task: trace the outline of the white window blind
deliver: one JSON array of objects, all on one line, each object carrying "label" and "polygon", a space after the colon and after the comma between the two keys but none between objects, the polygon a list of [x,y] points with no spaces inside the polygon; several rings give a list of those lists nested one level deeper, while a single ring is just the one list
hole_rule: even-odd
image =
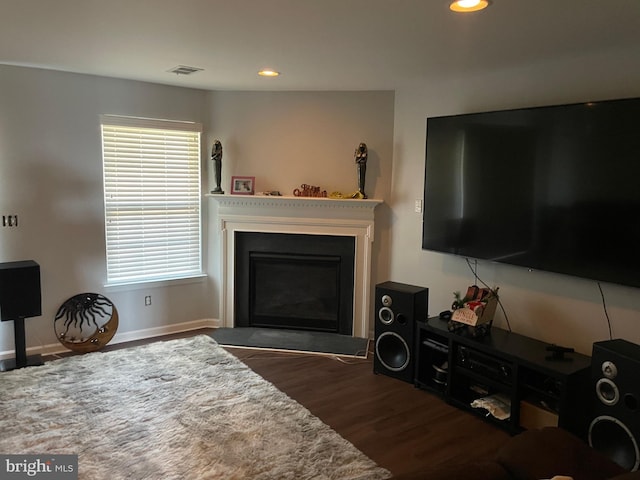
[{"label": "white window blind", "polygon": [[111,116],[101,116],[104,178],[107,276],[107,284],[131,283],[191,277],[202,273],[201,249],[200,124]]}]

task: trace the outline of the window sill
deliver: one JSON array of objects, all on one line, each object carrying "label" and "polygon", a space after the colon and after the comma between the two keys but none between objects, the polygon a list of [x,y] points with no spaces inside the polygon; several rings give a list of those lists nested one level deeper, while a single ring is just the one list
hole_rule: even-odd
[{"label": "window sill", "polygon": [[104,284],[105,290],[113,292],[137,290],[162,287],[200,283],[204,282],[207,278],[206,274],[203,273],[191,276],[169,279],[135,281],[118,283],[110,283]]}]

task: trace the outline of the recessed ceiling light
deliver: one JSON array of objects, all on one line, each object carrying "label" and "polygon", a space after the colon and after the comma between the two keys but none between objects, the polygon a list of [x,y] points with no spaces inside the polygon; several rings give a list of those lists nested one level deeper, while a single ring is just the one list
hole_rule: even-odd
[{"label": "recessed ceiling light", "polygon": [[452,1],[449,8],[455,12],[471,12],[478,11],[484,9],[489,6],[489,0],[455,0],[457,1]]},{"label": "recessed ceiling light", "polygon": [[259,71],[258,70],[258,75],[266,77],[276,77],[280,75],[281,74],[277,71],[270,69],[263,69]]}]

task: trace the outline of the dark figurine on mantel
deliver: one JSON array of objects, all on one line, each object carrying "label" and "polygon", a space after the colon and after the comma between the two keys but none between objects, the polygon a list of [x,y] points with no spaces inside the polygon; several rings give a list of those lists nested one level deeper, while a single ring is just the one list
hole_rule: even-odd
[{"label": "dark figurine on mantel", "polygon": [[358,179],[358,191],[353,197],[368,198],[364,191],[365,184],[366,168],[367,161],[368,157],[368,152],[366,143],[360,143],[356,150],[354,154],[357,167]]},{"label": "dark figurine on mantel", "polygon": [[221,188],[221,181],[222,161],[223,151],[221,142],[219,140],[215,140],[212,150],[211,161],[212,159],[214,170],[215,188],[210,192],[213,194],[224,194],[224,192]]}]

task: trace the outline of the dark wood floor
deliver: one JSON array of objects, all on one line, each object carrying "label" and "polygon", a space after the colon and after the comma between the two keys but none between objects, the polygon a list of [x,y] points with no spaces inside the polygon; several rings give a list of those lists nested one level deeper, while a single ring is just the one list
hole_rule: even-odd
[{"label": "dark wood floor", "polygon": [[[510,437],[507,433],[475,416],[449,405],[433,394],[417,389],[411,384],[383,375],[374,375],[371,355],[365,360],[304,354],[294,354],[245,349],[229,348],[228,350],[257,373],[304,406],[378,464],[388,469],[395,475],[418,471],[449,462],[471,462],[477,459],[489,457]],[[142,341],[110,346],[107,349],[146,343]],[[201,330],[171,337],[208,333]]]},{"label": "dark wood floor", "polygon": [[446,404],[441,398],[416,388],[411,384],[382,375],[374,375],[371,357],[367,360],[345,359],[341,361],[332,357],[275,353],[232,348],[228,350],[259,374],[305,407],[376,462],[396,475],[418,471],[447,462],[466,462],[492,455],[509,437],[507,433],[475,416]]}]

